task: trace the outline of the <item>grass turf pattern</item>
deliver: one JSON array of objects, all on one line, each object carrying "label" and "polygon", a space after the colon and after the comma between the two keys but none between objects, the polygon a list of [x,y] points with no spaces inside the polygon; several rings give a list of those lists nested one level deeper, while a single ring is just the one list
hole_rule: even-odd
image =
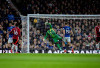
[{"label": "grass turf pattern", "polygon": [[0,68],[100,68],[100,54],[0,54]]}]

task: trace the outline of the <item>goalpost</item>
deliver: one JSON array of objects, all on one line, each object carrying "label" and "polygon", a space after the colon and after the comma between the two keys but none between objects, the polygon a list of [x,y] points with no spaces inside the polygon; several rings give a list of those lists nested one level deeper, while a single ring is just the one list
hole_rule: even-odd
[{"label": "goalpost", "polygon": [[[21,17],[23,18],[22,21],[23,21],[22,24],[22,50],[21,48],[22,53],[30,53],[30,49],[36,46],[32,43],[34,43],[34,39],[32,38],[36,38],[38,37],[33,37],[35,33],[35,31],[40,30],[41,36],[42,34],[44,38],[45,34],[46,33],[41,33],[44,31],[41,32],[40,28],[41,29],[40,27],[42,27],[41,23],[46,22],[47,22],[47,21],[51,23],[52,21],[54,25],[55,21],[56,21],[56,24],[60,19],[61,23],[58,23],[62,25],[62,23],[68,21],[66,22],[70,22],[71,19],[72,23],[75,23],[73,22],[78,21],[78,23],[81,23],[82,20],[82,22],[86,20],[87,23],[87,20],[93,20],[96,24],[96,22],[100,21],[100,15],[71,15],[57,14],[28,14],[27,17]],[[90,21],[89,21],[89,22],[93,23]],[[39,40],[37,39],[36,39],[37,41]],[[76,27],[71,27],[74,28]],[[82,27],[82,24],[81,25]],[[33,31],[30,31],[31,30]]]}]

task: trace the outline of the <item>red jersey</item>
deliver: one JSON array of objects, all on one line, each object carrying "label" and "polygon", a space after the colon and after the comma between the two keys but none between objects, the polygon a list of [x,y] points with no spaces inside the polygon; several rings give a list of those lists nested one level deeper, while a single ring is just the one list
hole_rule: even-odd
[{"label": "red jersey", "polygon": [[96,26],[95,29],[97,38],[98,37],[100,37],[100,26]]},{"label": "red jersey", "polygon": [[20,29],[17,27],[15,27],[15,29],[14,27],[10,33],[13,33],[13,39],[18,39],[18,38],[20,35]]}]

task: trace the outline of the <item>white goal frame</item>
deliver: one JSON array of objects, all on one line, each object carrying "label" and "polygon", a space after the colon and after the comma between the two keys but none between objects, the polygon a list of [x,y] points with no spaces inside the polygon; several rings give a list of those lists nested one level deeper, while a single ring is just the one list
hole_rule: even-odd
[{"label": "white goal frame", "polygon": [[28,14],[27,17],[27,28],[28,26],[27,30],[27,34],[28,32],[27,37],[27,46],[28,50],[27,48],[27,53],[31,53],[28,51],[30,51],[29,47],[30,43],[29,38],[29,23],[30,23],[29,19],[30,17],[41,18],[49,18],[62,19],[100,19],[100,15],[72,15],[58,14]]}]

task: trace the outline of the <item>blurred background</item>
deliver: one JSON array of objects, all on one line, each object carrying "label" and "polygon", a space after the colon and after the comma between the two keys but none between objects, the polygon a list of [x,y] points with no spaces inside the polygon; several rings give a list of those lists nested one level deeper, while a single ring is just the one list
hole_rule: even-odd
[{"label": "blurred background", "polygon": [[[8,45],[8,34],[7,29],[10,25],[12,23],[18,23],[21,30],[21,35],[22,33],[22,20],[24,20],[20,17],[25,16],[27,16],[27,14],[67,14],[65,15],[69,14],[86,15],[95,15],[100,14],[99,0],[0,0],[0,49],[2,49],[2,45],[4,50],[6,49],[10,50],[11,49],[11,45]],[[100,20],[98,19],[69,19],[65,20],[57,19],[51,19],[53,20],[48,22],[51,23],[55,31],[59,36],[63,37],[62,29],[63,29],[65,22],[68,22],[72,29],[71,39],[71,43],[75,46],[75,50],[95,50],[97,49],[96,44],[94,31],[95,27]],[[43,49],[48,50],[46,49],[55,50],[58,48],[55,46],[53,46],[53,44],[49,42],[44,42],[43,39],[46,31],[45,28],[44,24],[46,20],[44,19],[40,19],[39,24],[33,21],[36,18],[30,18],[30,24],[31,22],[30,31],[30,51],[33,52],[35,50],[39,50]],[[21,50],[22,44],[22,35],[19,40],[19,50]],[[38,26],[36,25],[38,24]],[[70,49],[69,47],[68,49]]]}]

